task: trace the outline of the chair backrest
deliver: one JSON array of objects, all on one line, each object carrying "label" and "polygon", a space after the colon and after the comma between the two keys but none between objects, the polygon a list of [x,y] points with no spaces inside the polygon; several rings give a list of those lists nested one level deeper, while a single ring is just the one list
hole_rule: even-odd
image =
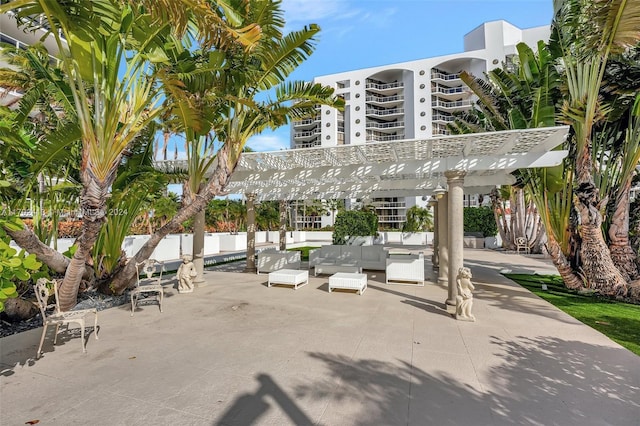
[{"label": "chair backrest", "polygon": [[164,267],[163,268],[163,263],[158,261],[154,259],[148,259],[144,261],[136,264],[137,276],[137,285],[140,285],[141,274],[143,279],[152,279],[154,275],[159,272],[159,276],[157,277],[157,281],[161,281]]},{"label": "chair backrest", "polygon": [[[47,317],[46,310],[50,307],[54,307],[56,313],[60,312],[58,298],[58,289],[56,280],[50,280],[43,277],[38,279],[34,285],[34,288],[36,296],[37,304],[42,314],[43,320]],[[51,305],[47,302],[53,293],[55,304]]]},{"label": "chair backrest", "polygon": [[517,237],[515,240],[517,246],[526,247],[528,244],[526,237]]}]

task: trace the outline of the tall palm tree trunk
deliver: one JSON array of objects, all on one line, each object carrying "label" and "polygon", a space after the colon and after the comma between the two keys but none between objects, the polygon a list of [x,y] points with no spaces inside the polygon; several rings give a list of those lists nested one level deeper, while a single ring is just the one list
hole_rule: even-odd
[{"label": "tall palm tree trunk", "polygon": [[173,218],[155,232],[136,254],[136,255],[127,262],[126,266],[115,274],[111,282],[103,284],[100,290],[106,293],[121,294],[133,283],[136,275],[135,265],[149,258],[153,251],[164,237],[178,229],[181,223],[192,217],[199,211],[205,208],[208,202],[215,196],[222,193],[230,178],[239,157],[235,156],[235,160],[230,160],[230,143],[226,143],[217,153],[217,163],[213,169],[214,171],[207,183],[199,193],[194,196],[192,202],[183,205]]},{"label": "tall palm tree trunk", "polygon": [[567,288],[577,290],[584,287],[583,281],[575,273],[570,263],[565,256],[558,241],[549,233],[548,235],[547,248],[552,261],[557,269]]},{"label": "tall palm tree trunk", "polygon": [[631,246],[629,236],[629,222],[630,194],[631,180],[627,179],[623,186],[619,190],[618,195],[616,199],[615,206],[609,229],[609,248],[612,260],[627,282],[637,279],[639,275],[638,266],[636,262],[636,255]]},{"label": "tall palm tree trunk", "polygon": [[85,169],[82,174],[83,188],[80,199],[83,226],[81,235],[76,241],[77,249],[70,262],[59,290],[60,309],[64,311],[71,309],[76,305],[78,292],[85,270],[85,263],[90,258],[92,248],[98,237],[101,228],[106,219],[108,191],[115,178],[115,166],[104,181],[100,181],[89,169]]},{"label": "tall palm tree trunk", "polygon": [[582,241],[580,249],[583,271],[588,280],[590,287],[608,296],[621,296],[627,293],[627,282],[614,263],[604,239],[602,228],[602,217],[600,211],[600,202],[597,188],[592,181],[581,183],[575,191],[574,205],[580,216],[579,234]]}]

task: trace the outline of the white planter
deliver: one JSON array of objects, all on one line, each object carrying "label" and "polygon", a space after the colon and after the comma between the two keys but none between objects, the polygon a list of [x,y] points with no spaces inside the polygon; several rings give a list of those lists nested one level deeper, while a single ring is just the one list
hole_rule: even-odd
[{"label": "white planter", "polygon": [[235,251],[246,250],[247,248],[246,234],[244,235],[236,234],[238,235],[220,235],[219,239],[220,241],[220,251],[224,252],[227,251]]},{"label": "white planter", "polygon": [[255,240],[256,244],[260,244],[265,243],[268,241],[268,231],[259,231],[255,232]]},{"label": "white planter", "polygon": [[464,247],[469,248],[484,248],[484,238],[465,236],[464,239]]},{"label": "white planter", "polygon": [[434,235],[434,233],[432,232],[426,232],[426,245],[433,245]]},{"label": "white planter", "polygon": [[386,232],[386,242],[390,244],[395,243],[399,244],[402,243],[402,233],[400,232]]},{"label": "white planter", "polygon": [[293,234],[293,240],[295,243],[302,242],[306,241],[306,231],[294,231]]},{"label": "white planter", "polygon": [[500,236],[498,233],[498,235],[491,237],[485,237],[484,240],[484,247],[490,249],[497,249],[502,247],[502,241]]},{"label": "white planter", "polygon": [[130,236],[126,236],[124,240],[121,248],[125,251],[127,258],[132,258],[149,239],[151,237],[148,235],[134,235]]},{"label": "white planter", "polygon": [[[269,231],[269,242],[276,244],[279,244],[279,231]],[[291,231],[287,231],[286,234],[286,244],[293,244],[294,242],[293,232]]]},{"label": "white planter", "polygon": [[159,261],[164,261],[180,259],[181,254],[180,251],[180,245],[181,235],[177,234],[173,234],[165,237],[160,242],[151,255],[150,258],[155,259]]},{"label": "white planter", "polygon": [[417,232],[415,233],[401,233],[402,239],[402,245],[426,245],[426,238],[425,233],[421,232]]},{"label": "white planter", "polygon": [[306,231],[306,241],[323,241],[330,242],[332,241],[333,235],[332,231]]},{"label": "white planter", "polygon": [[220,239],[219,241],[220,236],[216,234],[205,234],[204,247],[204,256],[209,255],[216,254],[220,252]]},{"label": "white planter", "polygon": [[192,255],[193,253],[193,234],[180,234],[180,238],[181,250],[182,255]]}]

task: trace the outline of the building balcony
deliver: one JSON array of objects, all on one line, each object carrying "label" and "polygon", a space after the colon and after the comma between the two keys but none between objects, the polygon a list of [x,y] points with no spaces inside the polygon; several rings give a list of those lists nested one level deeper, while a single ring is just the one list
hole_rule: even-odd
[{"label": "building balcony", "polygon": [[381,202],[375,201],[371,204],[377,209],[405,209],[407,204],[403,201],[391,202]]},{"label": "building balcony", "polygon": [[382,122],[368,121],[366,124],[366,128],[369,129],[391,129],[404,128],[405,123],[403,122],[405,121],[389,122]]},{"label": "building balcony", "polygon": [[380,96],[368,94],[366,97],[366,102],[373,104],[391,106],[395,105],[402,104],[404,100],[404,94],[389,96]]},{"label": "building balcony", "polygon": [[432,117],[432,121],[435,122],[442,122],[446,123],[454,121],[455,117],[450,115],[436,114],[435,113]]},{"label": "building balcony", "polygon": [[406,216],[404,215],[378,215],[378,222],[381,223],[398,223],[405,222],[406,220]]},{"label": "building balcony", "polygon": [[461,84],[461,80],[459,74],[455,73],[446,73],[439,71],[432,71],[431,76],[431,80],[446,84],[451,84],[453,83],[457,85]]},{"label": "building balcony", "polygon": [[310,141],[299,142],[301,141],[295,141],[294,144],[294,148],[297,149],[312,148],[321,146],[321,142],[318,138],[314,140]]},{"label": "building balcony", "polygon": [[294,138],[297,140],[308,140],[312,138],[316,137],[321,134],[321,129],[317,128],[310,131],[306,131],[294,132]]},{"label": "building balcony", "polygon": [[371,81],[367,81],[366,86],[365,86],[367,90],[384,94],[391,92],[397,92],[404,87],[404,82],[394,82],[388,83]]},{"label": "building balcony", "polygon": [[454,100],[465,99],[472,95],[472,91],[465,86],[448,87],[438,84],[433,84],[431,88],[432,94],[437,95],[446,99],[447,100]]},{"label": "building balcony", "polygon": [[313,118],[295,121],[293,123],[293,127],[296,129],[311,127],[321,122],[320,117],[315,117],[317,118]]},{"label": "building balcony", "polygon": [[391,119],[395,117],[404,115],[404,108],[394,108],[386,109],[370,108],[366,108],[366,115],[369,116],[381,117]]},{"label": "building balcony", "polygon": [[450,133],[446,126],[447,125],[434,123],[432,126],[432,135],[449,135]]},{"label": "building balcony", "polygon": [[368,132],[366,136],[366,141],[369,142],[374,142],[393,141],[400,140],[404,139],[404,134],[389,135],[378,132],[379,133],[374,133]]},{"label": "building balcony", "polygon": [[467,100],[448,101],[437,99],[432,101],[432,107],[439,109],[442,109],[448,111],[457,111],[469,109],[472,105],[472,101],[467,99]]}]

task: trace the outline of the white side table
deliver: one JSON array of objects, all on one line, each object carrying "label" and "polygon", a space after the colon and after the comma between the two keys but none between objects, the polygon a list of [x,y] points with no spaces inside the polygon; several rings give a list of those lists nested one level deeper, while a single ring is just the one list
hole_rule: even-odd
[{"label": "white side table", "polygon": [[360,273],[351,273],[339,272],[329,277],[329,292],[331,293],[333,289],[343,289],[356,290],[361,296],[367,288],[367,275]]},{"label": "white side table", "polygon": [[275,284],[288,285],[292,285],[296,289],[305,285],[308,283],[308,270],[302,270],[283,269],[276,271],[268,273],[268,288]]}]

